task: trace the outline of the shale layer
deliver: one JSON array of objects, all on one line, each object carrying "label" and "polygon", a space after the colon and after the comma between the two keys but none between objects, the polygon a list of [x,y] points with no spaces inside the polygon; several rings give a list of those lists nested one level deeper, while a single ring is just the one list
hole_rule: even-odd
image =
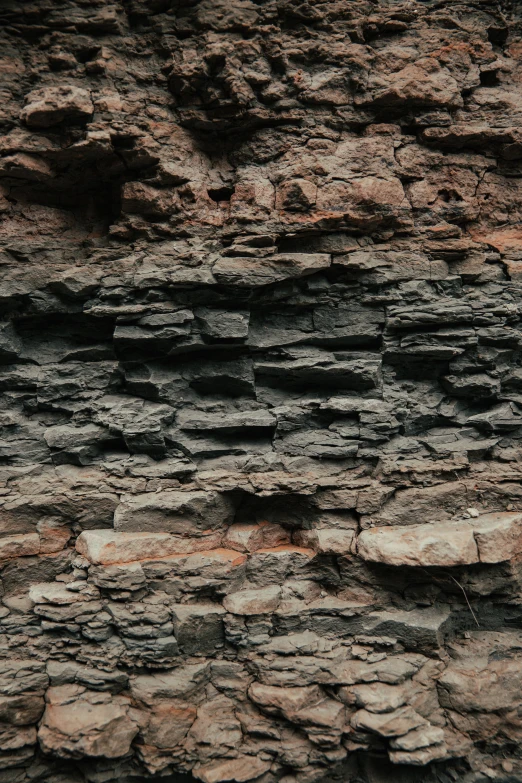
[{"label": "shale layer", "polygon": [[203,783],[515,783],[522,778],[522,8],[516,0],[118,0],[4,0],[0,8],[0,264],[0,783],[133,783],[190,775]]}]

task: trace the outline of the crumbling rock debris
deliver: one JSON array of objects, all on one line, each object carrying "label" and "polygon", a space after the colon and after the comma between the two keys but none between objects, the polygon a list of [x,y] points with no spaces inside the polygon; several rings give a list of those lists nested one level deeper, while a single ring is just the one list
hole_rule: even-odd
[{"label": "crumbling rock debris", "polygon": [[513,783],[522,780],[522,446],[522,8],[515,0],[81,0],[3,0],[0,11],[0,783],[129,783],[199,781],[206,783]]}]

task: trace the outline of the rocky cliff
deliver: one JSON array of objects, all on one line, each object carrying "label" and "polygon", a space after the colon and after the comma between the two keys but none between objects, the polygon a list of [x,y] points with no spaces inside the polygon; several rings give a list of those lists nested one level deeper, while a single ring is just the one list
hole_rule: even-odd
[{"label": "rocky cliff", "polygon": [[0,783],[100,783],[192,779],[207,783],[515,783],[522,778],[522,11],[518,0],[39,0],[2,0],[1,23],[0,292]]}]

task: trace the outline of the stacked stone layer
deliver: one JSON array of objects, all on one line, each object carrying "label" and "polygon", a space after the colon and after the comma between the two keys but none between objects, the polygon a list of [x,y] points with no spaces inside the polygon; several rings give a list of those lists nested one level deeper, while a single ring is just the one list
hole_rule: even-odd
[{"label": "stacked stone layer", "polygon": [[522,626],[522,273],[522,14],[517,2],[417,0],[62,0],[4,1],[0,9],[0,127],[0,783],[140,783],[188,774],[205,783],[448,783],[522,780],[521,728]]}]

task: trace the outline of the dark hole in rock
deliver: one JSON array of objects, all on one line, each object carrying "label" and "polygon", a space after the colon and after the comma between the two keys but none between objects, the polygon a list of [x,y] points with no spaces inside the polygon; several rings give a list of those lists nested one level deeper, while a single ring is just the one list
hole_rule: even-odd
[{"label": "dark hole in rock", "polygon": [[487,30],[488,39],[492,44],[501,45],[505,43],[508,37],[509,32],[508,28],[499,26],[491,27]]},{"label": "dark hole in rock", "polygon": [[442,200],[447,203],[452,202],[459,201],[463,200],[459,193],[453,189],[443,189],[439,191],[439,195]]},{"label": "dark hole in rock", "polygon": [[224,186],[224,187],[212,189],[208,189],[208,194],[211,199],[217,203],[230,200],[235,191],[235,187],[230,187]]},{"label": "dark hole in rock", "polygon": [[498,76],[496,71],[484,71],[480,73],[480,82],[482,86],[489,87],[493,87],[499,85],[500,83]]}]

